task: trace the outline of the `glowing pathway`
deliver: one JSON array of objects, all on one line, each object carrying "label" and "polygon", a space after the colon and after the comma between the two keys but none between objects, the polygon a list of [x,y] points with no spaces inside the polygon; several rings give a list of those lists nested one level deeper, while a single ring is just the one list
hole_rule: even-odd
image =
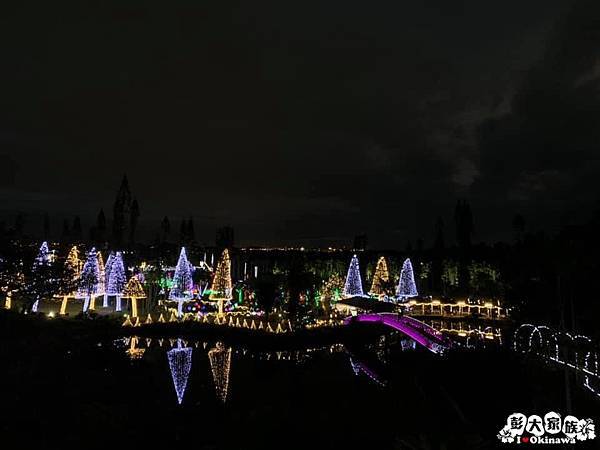
[{"label": "glowing pathway", "polygon": [[426,324],[411,317],[398,315],[393,313],[382,313],[378,314],[363,314],[345,319],[345,324],[350,324],[354,322],[363,322],[380,323],[395,329],[408,336],[418,343],[434,353],[441,353],[449,347],[450,343],[440,332]]}]

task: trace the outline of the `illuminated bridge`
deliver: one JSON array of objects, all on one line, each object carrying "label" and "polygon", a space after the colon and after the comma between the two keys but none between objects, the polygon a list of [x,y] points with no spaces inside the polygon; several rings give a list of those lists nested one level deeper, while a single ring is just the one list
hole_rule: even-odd
[{"label": "illuminated bridge", "polygon": [[434,353],[441,353],[450,347],[450,341],[442,335],[442,333],[428,325],[414,318],[393,313],[367,313],[349,317],[344,322],[346,325],[357,322],[380,323],[399,331]]}]

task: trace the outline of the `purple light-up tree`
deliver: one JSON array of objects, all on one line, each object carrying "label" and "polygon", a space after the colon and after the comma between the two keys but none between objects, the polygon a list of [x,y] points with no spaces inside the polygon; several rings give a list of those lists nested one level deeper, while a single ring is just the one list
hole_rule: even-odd
[{"label": "purple light-up tree", "polygon": [[121,311],[121,299],[125,285],[126,285],[127,281],[124,264],[121,252],[116,252],[112,260],[110,267],[110,272],[107,278],[107,292],[106,296],[116,296],[115,307],[115,311]]},{"label": "purple light-up tree", "polygon": [[178,316],[181,317],[182,313],[182,306],[183,302],[192,298],[193,281],[192,276],[193,267],[190,263],[187,258],[185,247],[182,247],[179,258],[172,281],[172,286],[169,295],[169,299],[174,300],[178,302]]},{"label": "purple light-up tree", "polygon": [[37,312],[40,299],[52,295],[53,291],[53,276],[51,268],[51,256],[47,242],[45,240],[41,245],[32,267],[31,278],[27,286],[30,295],[34,302],[31,308],[31,312]]},{"label": "purple light-up tree", "polygon": [[88,310],[92,297],[98,294],[98,284],[100,280],[100,270],[98,264],[98,257],[96,249],[93,247],[88,254],[81,273],[79,281],[78,296],[84,298],[83,312]]},{"label": "purple light-up tree", "polygon": [[404,261],[400,276],[400,278],[396,293],[398,297],[402,300],[412,297],[418,296],[418,293],[414,278],[413,268],[411,262],[409,258]]},{"label": "purple light-up tree", "polygon": [[178,340],[178,344],[176,348],[174,348],[167,352],[167,356],[174,386],[178,401],[178,405],[182,403],[187,385],[192,363],[192,348],[182,346],[181,340]]},{"label": "purple light-up tree", "polygon": [[346,279],[345,284],[343,291],[343,296],[346,298],[357,296],[364,296],[358,258],[355,254],[351,260]]}]

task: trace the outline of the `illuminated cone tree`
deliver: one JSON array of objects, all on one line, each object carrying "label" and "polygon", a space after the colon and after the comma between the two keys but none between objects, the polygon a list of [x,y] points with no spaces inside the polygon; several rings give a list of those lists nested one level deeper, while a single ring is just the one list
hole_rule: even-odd
[{"label": "illuminated cone tree", "polygon": [[76,292],[81,272],[82,263],[79,257],[79,252],[76,246],[73,246],[70,250],[64,264],[60,288],[60,292],[62,295],[62,301],[60,310],[60,314],[62,315],[66,314],[67,303],[70,296],[74,296]]},{"label": "illuminated cone tree", "polygon": [[114,252],[110,252],[110,253],[106,262],[104,273],[105,275],[104,279],[105,287],[106,288],[104,292],[103,305],[104,308],[108,307],[108,289],[109,279],[111,271],[115,256]]},{"label": "illuminated cone tree", "polygon": [[218,301],[219,314],[223,314],[223,303],[232,298],[231,263],[228,250],[226,249],[222,252],[222,256],[217,265],[211,286],[209,299]]},{"label": "illuminated cone tree", "polygon": [[225,347],[222,342],[217,342],[216,347],[212,348],[208,353],[210,363],[217,397],[224,403],[226,400],[228,392],[229,378],[230,374],[232,347]]},{"label": "illuminated cone tree", "polygon": [[109,296],[115,296],[115,311],[121,311],[121,299],[127,281],[126,276],[125,269],[121,252],[116,252],[112,259],[109,257],[111,263],[109,267],[107,263],[107,272],[110,267],[110,271],[107,276],[105,299]]},{"label": "illuminated cone tree", "polygon": [[37,312],[40,299],[51,296],[53,294],[54,282],[51,266],[51,256],[47,242],[45,240],[41,245],[32,267],[31,278],[27,285],[28,289],[28,293],[34,302],[31,308],[32,312]]},{"label": "illuminated cone tree", "polygon": [[358,258],[355,254],[352,259],[348,270],[343,292],[343,297],[347,298],[357,296],[364,296]]},{"label": "illuminated cone tree", "polygon": [[182,247],[178,261],[172,281],[172,286],[169,295],[169,299],[174,300],[178,302],[178,316],[182,316],[182,304],[183,302],[192,298],[193,281],[192,277],[193,267],[188,260],[185,247]]},{"label": "illuminated cone tree", "polygon": [[386,288],[389,281],[389,273],[386,261],[382,255],[378,260],[372,282],[371,288],[369,292],[370,295],[382,297],[386,294]]},{"label": "illuminated cone tree", "polygon": [[137,299],[147,298],[145,292],[140,282],[136,276],[132,276],[125,287],[123,291],[123,297],[131,299],[131,317],[138,317],[138,308]]},{"label": "illuminated cone tree", "polygon": [[400,275],[400,278],[396,293],[399,298],[404,299],[418,296],[418,293],[414,277],[413,268],[410,259],[407,258],[404,262]]},{"label": "illuminated cone tree", "polygon": [[83,311],[86,312],[89,308],[91,299],[98,294],[98,286],[100,279],[100,272],[98,264],[98,256],[95,248],[92,248],[88,254],[81,273],[79,281],[78,296],[84,298],[84,302]]},{"label": "illuminated cone tree", "polygon": [[177,397],[178,404],[182,403],[187,385],[192,363],[192,348],[186,347],[182,347],[181,340],[178,340],[178,346],[167,352],[167,356],[173,382]]}]

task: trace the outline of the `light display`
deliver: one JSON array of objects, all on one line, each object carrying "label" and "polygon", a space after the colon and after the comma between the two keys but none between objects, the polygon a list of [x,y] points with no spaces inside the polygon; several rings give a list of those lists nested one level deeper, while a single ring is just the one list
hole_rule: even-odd
[{"label": "light display", "polygon": [[193,287],[192,272],[193,268],[187,258],[185,247],[182,247],[178,261],[172,281],[172,286],[170,290],[169,297],[170,299],[179,301],[184,300],[188,300],[192,298],[192,291]]},{"label": "light display", "polygon": [[386,294],[385,287],[389,281],[389,273],[386,261],[382,255],[378,260],[372,282],[371,288],[369,294],[376,296],[382,296]]},{"label": "light display", "polygon": [[132,276],[125,287],[123,291],[123,297],[131,298],[132,317],[138,317],[137,299],[146,298],[145,292],[140,282],[136,276]]},{"label": "light display", "polygon": [[[116,252],[113,257],[110,266],[110,271],[107,275],[106,290],[107,294],[113,296],[118,296],[122,295],[127,281],[126,278],[125,269],[121,252]],[[107,263],[107,271],[109,267]]]},{"label": "light display", "polygon": [[37,312],[40,298],[50,294],[52,279],[51,281],[49,271],[51,263],[51,256],[46,240],[41,245],[32,267],[32,279],[28,286],[30,293],[35,296],[35,300],[31,308],[32,312]]},{"label": "light display", "polygon": [[181,340],[178,340],[178,346],[167,352],[168,361],[172,378],[178,401],[178,405],[182,403],[187,385],[192,363],[192,357],[193,349],[189,347],[182,347]]},{"label": "light display", "polygon": [[346,279],[343,292],[343,296],[347,298],[357,296],[362,296],[364,295],[363,291],[358,259],[356,255],[354,255],[351,260]]},{"label": "light display", "polygon": [[109,280],[115,256],[114,252],[110,252],[105,267],[105,275],[104,279],[105,283],[105,288],[103,299],[103,306],[104,308],[108,307],[108,298]]},{"label": "light display", "polygon": [[97,292],[98,294],[102,294],[105,292],[106,288],[105,280],[106,274],[104,261],[102,255],[100,251],[97,252],[98,268],[99,274]]},{"label": "light display", "polygon": [[211,286],[209,298],[211,300],[216,300],[218,303],[218,312],[221,316],[224,312],[224,302],[232,299],[231,263],[228,250],[224,248],[222,256],[217,265]]},{"label": "light display", "polygon": [[38,253],[34,261],[33,271],[42,266],[49,266],[51,262],[51,256],[48,245],[45,240],[41,245],[39,249]]},{"label": "light display", "polygon": [[348,317],[343,323],[348,324],[355,322],[361,322],[380,323],[395,329],[403,333],[434,353],[442,353],[452,344],[449,340],[443,337],[442,333],[430,326],[420,321],[406,315],[402,316],[392,313],[386,313],[378,314],[374,313],[368,314],[369,313],[356,316]]},{"label": "light display", "polygon": [[329,299],[333,301],[337,301],[340,300],[345,283],[344,279],[336,273],[333,273],[330,277],[323,285],[320,291],[321,299]]},{"label": "light display", "polygon": [[98,265],[98,256],[95,248],[92,248],[88,254],[82,270],[79,282],[79,287],[76,295],[85,299],[83,310],[85,312],[87,311],[92,297],[98,293],[98,284],[100,277],[100,273]]},{"label": "light display", "polygon": [[414,297],[418,296],[417,288],[415,283],[413,270],[411,262],[409,258],[404,261],[400,276],[400,278],[396,293],[401,299],[405,299],[410,297]]},{"label": "light display", "polygon": [[217,342],[216,346],[209,351],[208,354],[210,363],[217,397],[223,402],[227,400],[231,360],[232,351],[231,347],[225,347],[222,342]]},{"label": "light display", "polygon": [[81,273],[82,267],[82,263],[79,257],[79,252],[77,247],[73,246],[70,250],[65,263],[65,271],[72,276],[72,281],[76,281],[79,277]]},{"label": "light display", "polygon": [[222,256],[218,263],[212,283],[211,288],[210,287],[211,293],[209,297],[212,300],[223,299],[228,300],[232,298],[231,263],[228,250],[226,249],[222,252]]}]

